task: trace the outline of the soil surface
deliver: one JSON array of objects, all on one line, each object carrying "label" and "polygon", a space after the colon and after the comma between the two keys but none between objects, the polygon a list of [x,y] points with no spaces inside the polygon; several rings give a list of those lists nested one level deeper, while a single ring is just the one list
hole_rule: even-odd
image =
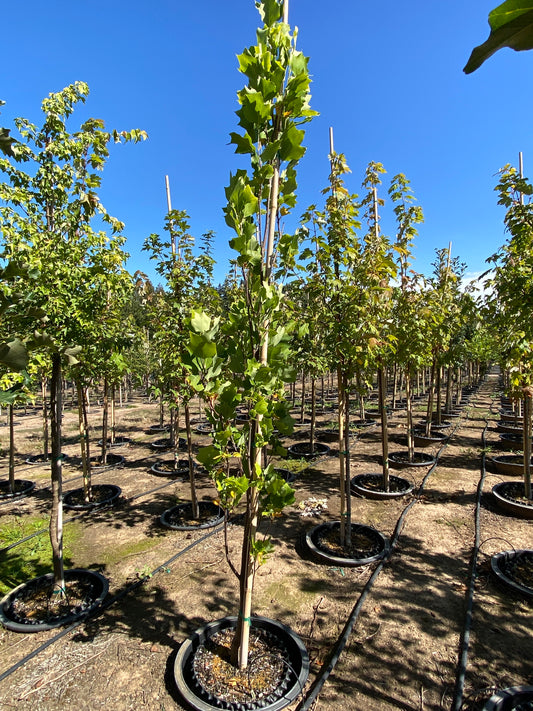
[{"label": "soil surface", "polygon": [[[262,529],[272,537],[276,552],[257,572],[253,613],[273,618],[290,626],[305,642],[311,658],[311,674],[303,696],[325,669],[331,652],[377,565],[381,570],[369,588],[346,645],[312,708],[321,710],[410,711],[450,709],[454,697],[475,537],[477,491],[482,487],[479,521],[480,541],[464,687],[463,709],[478,710],[494,689],[533,682],[533,601],[509,591],[491,575],[490,555],[506,550],[533,548],[533,522],[498,512],[491,494],[492,487],[506,478],[483,468],[483,433],[489,456],[499,451],[497,424],[499,397],[497,375],[490,375],[452,426],[448,442],[424,450],[438,456],[436,467],[413,467],[401,471],[416,487],[408,496],[383,501],[352,497],[353,522],[373,526],[392,540],[391,553],[385,563],[353,568],[316,563],[304,549],[305,532],[322,522],[339,520],[338,445],[332,442],[330,454],[311,461],[277,460],[277,466],[297,471],[294,504],[272,522],[265,521]],[[146,431],[158,421],[158,407],[139,395],[117,408],[118,434],[132,440],[119,451],[125,458],[123,466],[95,473],[93,482],[119,485],[123,493],[115,507],[79,513],[65,511],[65,531],[75,530],[67,557],[68,567],[99,570],[110,582],[108,605],[100,615],[70,630],[20,634],[0,628],[0,709],[55,711],[65,708],[166,711],[183,708],[173,682],[173,662],[180,643],[206,622],[237,613],[238,584],[225,559],[223,528],[181,532],[163,528],[158,521],[163,511],[189,499],[189,482],[155,476],[149,468],[161,456],[149,446],[157,436]],[[12,587],[19,583],[21,564],[47,533],[2,552],[14,543],[2,531],[48,517],[51,504],[49,464],[26,465],[25,458],[40,451],[40,411],[16,411],[16,477],[36,481],[35,491],[26,498],[0,503],[0,582]],[[380,472],[380,427],[378,423],[354,436],[351,446],[351,475]],[[80,487],[78,415],[67,399],[64,429],[64,491]],[[390,451],[404,451],[405,413],[390,413]],[[236,566],[243,527],[236,517],[228,529],[228,549]],[[199,499],[217,500],[215,486],[199,466],[197,471]],[[100,409],[94,404],[91,410],[92,442],[101,438]],[[320,427],[327,428],[336,415],[330,406],[320,414]],[[209,443],[209,435],[195,433],[195,448]],[[0,439],[4,453],[7,448],[7,427],[0,428]],[[7,457],[2,458],[0,478],[7,479]],[[302,703],[300,698],[289,707],[294,711]],[[39,567],[35,576],[50,571]]]}]

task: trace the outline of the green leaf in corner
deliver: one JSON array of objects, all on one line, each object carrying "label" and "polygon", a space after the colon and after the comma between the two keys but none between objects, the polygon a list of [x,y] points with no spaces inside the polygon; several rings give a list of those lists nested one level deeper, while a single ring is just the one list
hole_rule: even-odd
[{"label": "green leaf in corner", "polygon": [[28,364],[28,353],[26,348],[20,339],[15,339],[7,343],[0,344],[0,362],[12,370],[18,372],[26,368]]},{"label": "green leaf in corner", "polygon": [[533,49],[533,0],[507,0],[489,14],[489,23],[491,30],[489,37],[484,43],[473,50],[469,59],[463,70],[466,74],[472,73],[477,69],[490,57],[501,48],[508,47],[516,51],[521,51]]}]

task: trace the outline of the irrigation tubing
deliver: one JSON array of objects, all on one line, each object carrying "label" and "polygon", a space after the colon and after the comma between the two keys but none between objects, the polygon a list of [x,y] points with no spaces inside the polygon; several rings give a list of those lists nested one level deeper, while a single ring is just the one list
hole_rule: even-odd
[{"label": "irrigation tubing", "polygon": [[[438,464],[441,453],[447,446],[447,440],[438,451],[434,462],[425,475],[414,497],[404,509],[399,517],[390,540],[389,550],[385,557],[379,562],[363,589],[349,616],[341,634],[333,647],[327,662],[322,668],[320,674],[316,677],[304,699],[300,702],[295,711],[308,711],[317,699],[324,685],[337,663],[348,642],[354,626],[359,616],[367,596],[385,565],[390,559],[399,539],[408,512],[418,502],[428,480]],[[459,422],[452,431],[448,440],[452,437],[459,426]]]},{"label": "irrigation tubing", "polygon": [[222,527],[219,525],[175,554],[169,559],[162,564],[156,567],[151,573],[144,576],[128,586],[112,597],[101,605],[96,615],[89,617],[91,618],[84,617],[65,628],[24,657],[0,675],[0,683],[10,676],[32,659],[44,651],[50,646],[61,639],[70,632],[88,620],[94,620],[106,611],[114,604],[119,601],[145,583],[158,573],[167,568],[176,560],[199,544],[220,531]]},{"label": "irrigation tubing", "polygon": [[[346,645],[368,594],[372,588],[375,581],[390,558],[397,543],[402,530],[405,518],[410,509],[419,501],[421,494],[429,478],[438,464],[441,452],[447,447],[447,441],[438,451],[434,462],[424,477],[414,498],[404,509],[398,520],[390,542],[389,550],[386,556],[377,566],[370,577],[349,616],[342,633],[334,647],[327,664],[323,669],[320,675],[316,678],[304,700],[297,706],[296,711],[307,711],[316,700],[324,684],[336,665],[340,656]],[[158,566],[150,573],[131,584],[102,604],[96,615],[90,619],[95,619],[106,611],[114,604],[138,588],[158,573],[167,568],[176,560],[199,544],[219,532],[221,526],[217,526]],[[88,620],[83,618],[65,628],[13,665],[0,675],[0,683],[10,676],[32,659],[65,636],[80,625]],[[39,531],[0,551],[4,552],[43,532]],[[175,482],[171,481],[146,493],[164,488]],[[69,521],[82,517],[83,513],[68,519]],[[141,495],[136,495],[128,500],[134,500]],[[450,436],[455,432],[459,425],[457,424]]]},{"label": "irrigation tubing", "polygon": [[486,433],[489,422],[488,417],[482,435],[481,474],[477,489],[475,516],[475,538],[470,563],[470,583],[466,594],[465,619],[460,641],[459,654],[451,711],[460,711],[463,704],[464,689],[471,630],[473,618],[473,604],[477,574],[477,563],[480,546],[480,518],[481,500],[486,474]]}]

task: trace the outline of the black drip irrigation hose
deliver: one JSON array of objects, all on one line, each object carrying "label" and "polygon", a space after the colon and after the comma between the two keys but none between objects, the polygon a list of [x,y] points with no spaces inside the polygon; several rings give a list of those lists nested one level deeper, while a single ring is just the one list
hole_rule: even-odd
[{"label": "black drip irrigation hose", "polygon": [[460,711],[463,705],[463,698],[471,630],[473,618],[473,604],[477,574],[477,563],[480,547],[480,516],[481,500],[486,474],[486,434],[489,423],[488,416],[482,434],[481,476],[478,482],[475,515],[475,537],[470,562],[470,581],[465,600],[465,618],[459,646],[459,654],[454,691],[454,695],[452,700],[451,711]]},{"label": "black drip irrigation hose", "polygon": [[94,620],[110,608],[110,607],[145,583],[158,573],[168,568],[173,562],[199,544],[220,531],[221,527],[219,525],[175,554],[169,559],[151,572],[128,586],[102,604],[95,615],[88,618],[84,617],[65,628],[13,665],[0,675],[0,683],[10,676],[19,669],[50,646],[61,639],[70,632],[85,622]]},{"label": "black drip irrigation hose", "polygon": [[[308,694],[296,708],[296,711],[307,711],[317,698],[324,684],[336,665],[340,656],[346,645],[368,594],[372,588],[375,581],[390,558],[400,536],[407,513],[418,502],[428,480],[438,464],[441,453],[446,447],[448,443],[449,437],[438,451],[434,462],[424,477],[416,494],[401,513],[390,541],[389,551],[376,567],[366,584],[345,625],[344,629],[333,648],[327,664],[313,683]],[[173,563],[177,559],[208,538],[219,532],[221,526],[217,526],[212,530],[187,546],[155,569],[149,574],[136,581],[102,604],[96,615],[89,619],[95,619],[117,602]],[[0,675],[0,683],[35,657],[83,623],[88,619],[82,618],[55,635],[19,661]],[[37,532],[0,552],[7,550],[42,532]],[[174,483],[170,482],[154,489],[158,490]],[[451,433],[450,438],[458,428],[459,422]],[[81,514],[70,519],[80,518]],[[141,495],[136,495],[132,500]]]},{"label": "black drip irrigation hose", "polygon": [[322,666],[320,674],[316,677],[305,697],[298,705],[294,711],[308,711],[317,699],[323,687],[329,676],[334,669],[347,643],[364,604],[366,598],[383,568],[390,558],[401,534],[406,516],[410,509],[419,501],[428,480],[438,464],[441,453],[448,446],[448,442],[458,428],[460,423],[457,423],[450,435],[438,450],[434,462],[427,472],[412,500],[406,505],[397,521],[396,526],[390,540],[389,550],[385,557],[379,562],[363,589],[347,620],[342,632],[334,646],[326,663]]}]

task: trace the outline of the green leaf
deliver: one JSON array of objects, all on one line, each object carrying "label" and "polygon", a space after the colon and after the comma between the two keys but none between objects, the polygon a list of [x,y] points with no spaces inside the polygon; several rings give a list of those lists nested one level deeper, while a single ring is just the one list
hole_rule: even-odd
[{"label": "green leaf", "polygon": [[270,26],[279,20],[281,16],[281,4],[276,0],[263,0],[260,2],[256,2],[256,6],[265,25]]},{"label": "green leaf", "polygon": [[214,445],[209,445],[204,447],[200,447],[197,454],[197,459],[205,468],[209,470],[213,468],[220,460],[220,452]]},{"label": "green leaf", "polygon": [[230,132],[231,143],[236,146],[235,153],[240,154],[253,154],[255,150],[254,146],[250,137],[247,133],[243,136],[234,132]]},{"label": "green leaf", "polygon": [[286,161],[298,161],[304,154],[306,149],[301,144],[304,138],[305,132],[296,128],[294,125],[291,125],[283,135],[281,140],[280,153],[281,160]]},{"label": "green leaf", "polygon": [[208,339],[203,335],[190,332],[189,337],[190,342],[189,351],[193,357],[202,358],[211,358],[215,356],[217,352],[216,344]]},{"label": "green leaf", "polygon": [[211,324],[211,319],[206,313],[193,311],[192,314],[190,323],[195,332],[201,334],[205,333],[210,330]]},{"label": "green leaf", "polygon": [[14,404],[18,399],[20,395],[20,391],[24,388],[24,382],[19,382],[21,383],[17,383],[7,390],[3,391],[0,391],[0,405],[5,406]]},{"label": "green leaf", "polygon": [[489,37],[484,43],[473,50],[469,59],[463,70],[466,74],[472,73],[482,65],[489,57],[502,48],[509,47],[516,51],[528,50],[533,48],[533,0],[507,0],[489,14],[489,23],[491,30]]},{"label": "green leaf", "polygon": [[10,369],[18,372],[26,368],[28,364],[28,352],[25,346],[20,339],[17,338],[7,343],[0,344],[0,363],[5,365]]}]

